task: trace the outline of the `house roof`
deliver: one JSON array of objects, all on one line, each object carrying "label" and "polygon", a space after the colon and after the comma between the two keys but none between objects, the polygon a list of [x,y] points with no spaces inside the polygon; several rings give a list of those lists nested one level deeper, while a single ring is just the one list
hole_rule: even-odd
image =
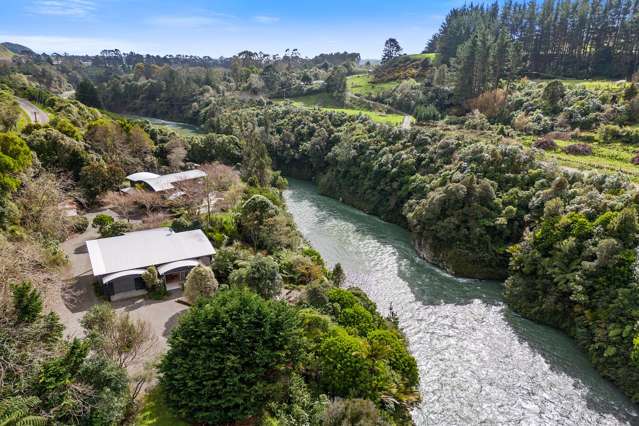
[{"label": "house roof", "polygon": [[133,182],[142,181],[140,180],[156,178],[160,176],[154,173],[148,172],[138,172],[127,176],[126,179]]},{"label": "house roof", "polygon": [[137,180],[144,182],[152,188],[156,192],[174,189],[173,183],[195,179],[207,176],[206,173],[200,170],[190,170],[181,172],[147,178],[142,178]]},{"label": "house roof", "polygon": [[127,270],[143,268],[153,265],[160,265],[172,262],[212,255],[215,251],[209,240],[201,230],[188,231],[176,233],[167,228],[158,228],[149,230],[128,233],[122,236],[87,241],[86,243],[94,276],[101,276]]},{"label": "house roof", "polygon": [[159,275],[164,275],[168,272],[177,269],[187,267],[194,267],[200,265],[200,261],[190,259],[188,260],[184,260],[173,262],[168,263],[160,266],[157,269]]}]

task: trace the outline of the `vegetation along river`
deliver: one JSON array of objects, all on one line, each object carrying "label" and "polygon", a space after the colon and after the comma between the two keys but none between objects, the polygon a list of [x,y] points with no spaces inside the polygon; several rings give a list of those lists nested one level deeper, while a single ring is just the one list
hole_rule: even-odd
[{"label": "vegetation along river", "polygon": [[313,184],[291,179],[285,197],[290,211],[303,235],[322,255],[330,265],[340,261],[351,281],[363,289],[377,304],[381,312],[387,312],[391,303],[409,340],[411,350],[417,359],[420,371],[422,402],[412,413],[417,425],[515,424],[546,425],[598,425],[639,424],[638,408],[595,371],[586,357],[569,337],[556,330],[521,318],[507,308],[501,299],[502,283],[459,279],[446,274],[419,258],[412,246],[408,232],[319,194]]}]

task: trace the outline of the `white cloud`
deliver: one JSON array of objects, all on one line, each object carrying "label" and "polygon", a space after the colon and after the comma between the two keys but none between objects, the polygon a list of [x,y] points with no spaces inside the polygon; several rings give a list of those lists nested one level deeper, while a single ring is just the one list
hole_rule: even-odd
[{"label": "white cloud", "polygon": [[272,24],[277,22],[281,19],[278,17],[262,15],[258,15],[260,16],[254,16],[253,18],[256,22],[264,24]]},{"label": "white cloud", "polygon": [[147,19],[147,23],[156,26],[189,29],[206,27],[214,25],[227,24],[224,20],[218,17],[192,16],[158,16]]},{"label": "white cloud", "polygon": [[96,10],[96,4],[94,0],[34,0],[28,10],[33,13],[44,15],[57,16],[62,16],[78,18],[82,18],[90,16]]},{"label": "white cloud", "polygon": [[0,40],[8,41],[18,43],[32,48],[35,52],[81,54],[97,54],[104,49],[113,49],[117,48],[123,51],[130,51],[130,50],[146,52],[158,46],[136,46],[131,43],[124,40],[101,38],[75,37],[53,36],[0,34]]}]

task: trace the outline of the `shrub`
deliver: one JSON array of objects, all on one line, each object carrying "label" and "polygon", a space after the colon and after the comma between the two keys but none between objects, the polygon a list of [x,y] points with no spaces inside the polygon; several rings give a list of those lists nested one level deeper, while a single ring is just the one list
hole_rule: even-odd
[{"label": "shrub", "polygon": [[320,346],[318,356],[321,386],[323,390],[332,395],[348,398],[350,397],[377,398],[378,385],[385,381],[370,373],[374,370],[373,360],[369,357],[370,348],[365,339],[349,335],[344,329],[338,328],[333,331],[331,336],[324,339]]},{"label": "shrub", "polygon": [[71,227],[73,232],[79,234],[84,233],[87,229],[89,225],[89,219],[84,216],[77,216],[73,218],[73,219]]},{"label": "shrub", "polygon": [[124,234],[130,230],[130,225],[126,222],[118,220],[110,224],[104,226],[99,229],[101,239],[102,238],[106,238],[124,235]]},{"label": "shrub", "polygon": [[426,106],[420,105],[416,107],[415,112],[415,117],[417,121],[421,123],[425,123],[431,121],[436,121],[441,118],[441,114],[434,105],[430,104]]},{"label": "shrub", "polygon": [[101,228],[108,225],[112,224],[114,222],[114,218],[109,215],[105,214],[99,214],[94,217],[94,218],[92,222],[93,227]]},{"label": "shrub", "polygon": [[547,83],[544,89],[542,98],[546,104],[550,111],[556,111],[559,103],[566,95],[566,91],[565,87],[561,81],[557,80],[554,80],[548,83]]},{"label": "shrub", "polygon": [[263,297],[269,299],[279,295],[282,285],[282,278],[279,272],[278,265],[271,257],[258,255],[253,258],[249,264],[246,274],[246,283],[250,288]]},{"label": "shrub", "polygon": [[331,273],[331,279],[335,286],[340,287],[344,284],[346,280],[346,276],[342,267],[340,263],[336,263]]},{"label": "shrub", "polygon": [[189,302],[194,303],[201,297],[212,297],[218,287],[218,283],[211,269],[202,265],[198,265],[189,272],[184,285],[184,295]]},{"label": "shrub", "polygon": [[558,147],[557,143],[551,138],[546,136],[537,140],[533,143],[533,147],[538,149],[545,150],[556,150]]},{"label": "shrub", "polygon": [[498,118],[504,114],[505,108],[507,101],[507,94],[505,90],[501,89],[495,89],[484,93],[475,98],[468,101],[468,105],[471,110],[477,110],[483,114],[489,119],[494,119]]},{"label": "shrub", "polygon": [[487,130],[490,128],[490,124],[488,120],[485,115],[476,110],[471,113],[467,115],[467,118],[464,124],[464,129],[481,130]]},{"label": "shrub", "polygon": [[12,295],[15,312],[18,322],[25,322],[30,323],[35,321],[41,314],[43,306],[43,301],[40,292],[32,286],[30,282],[26,281],[19,284],[12,286]]},{"label": "shrub", "polygon": [[167,405],[179,416],[200,424],[225,424],[243,420],[260,413],[266,402],[272,399],[282,377],[288,375],[298,362],[301,345],[301,331],[300,324],[294,309],[283,302],[267,301],[249,291],[241,289],[233,289],[219,293],[206,304],[195,305],[182,318],[169,339],[169,348],[160,365],[160,381],[164,388],[174,390],[165,394]]},{"label": "shrub", "polygon": [[382,418],[376,406],[372,401],[363,399],[338,399],[331,402],[326,409],[323,415],[321,424],[324,426],[342,426],[346,425],[361,426],[380,426],[388,424]]},{"label": "shrub", "polygon": [[590,145],[582,143],[578,143],[576,144],[572,144],[567,146],[562,149],[565,153],[573,155],[591,155],[592,153],[592,148]]},{"label": "shrub", "polygon": [[144,282],[146,287],[149,292],[154,292],[160,289],[162,285],[162,281],[159,276],[158,272],[155,266],[150,266],[142,275],[141,277]]}]

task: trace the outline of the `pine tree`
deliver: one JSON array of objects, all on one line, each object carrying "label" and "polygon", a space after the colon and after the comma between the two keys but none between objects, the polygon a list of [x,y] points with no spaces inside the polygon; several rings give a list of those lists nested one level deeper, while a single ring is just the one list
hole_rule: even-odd
[{"label": "pine tree", "polygon": [[381,63],[383,64],[396,57],[400,56],[402,52],[402,48],[398,42],[395,38],[390,38],[386,40],[382,55]]}]

